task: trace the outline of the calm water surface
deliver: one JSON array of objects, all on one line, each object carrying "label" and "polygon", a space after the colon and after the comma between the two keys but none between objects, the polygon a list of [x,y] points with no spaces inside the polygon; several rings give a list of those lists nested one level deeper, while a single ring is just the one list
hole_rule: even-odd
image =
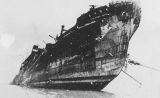
[{"label": "calm water surface", "polygon": [[29,88],[16,86],[14,85],[1,85],[0,92],[0,94],[1,98],[118,98],[115,94],[108,92],[104,91],[106,92],[88,91],[77,91],[61,90],[45,89]]}]

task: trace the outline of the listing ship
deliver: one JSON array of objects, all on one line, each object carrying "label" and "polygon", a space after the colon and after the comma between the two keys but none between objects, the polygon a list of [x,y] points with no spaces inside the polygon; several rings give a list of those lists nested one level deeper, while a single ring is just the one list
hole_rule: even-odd
[{"label": "listing ship", "polygon": [[77,90],[93,90],[100,91],[109,83],[115,78],[119,75],[126,63],[127,53],[129,42],[131,38],[139,26],[140,21],[141,17],[141,9],[137,3],[132,1],[119,1],[115,2],[112,2],[107,5],[99,7],[92,5],[90,9],[87,13],[82,14],[77,20],[76,24],[72,28],[65,30],[63,24],[60,35],[55,38],[55,43],[47,43],[44,49],[38,47],[38,45],[34,45],[31,53],[29,56],[22,64],[19,72],[13,80],[13,84],[24,86],[46,88],[58,89]]}]

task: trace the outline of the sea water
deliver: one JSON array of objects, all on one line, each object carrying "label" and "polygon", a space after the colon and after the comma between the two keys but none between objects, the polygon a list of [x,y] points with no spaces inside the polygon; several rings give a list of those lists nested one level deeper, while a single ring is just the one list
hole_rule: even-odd
[{"label": "sea water", "polygon": [[112,93],[105,91],[78,91],[62,90],[46,89],[32,88],[22,87],[14,85],[9,85],[9,84],[7,85],[1,85],[0,88],[1,88],[0,93],[0,98],[116,98],[116,95]]}]

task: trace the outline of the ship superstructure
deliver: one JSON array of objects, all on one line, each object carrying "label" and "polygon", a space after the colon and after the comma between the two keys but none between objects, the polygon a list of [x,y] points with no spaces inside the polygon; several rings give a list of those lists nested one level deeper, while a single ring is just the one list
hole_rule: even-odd
[{"label": "ship superstructure", "polygon": [[32,87],[41,87],[57,89],[65,89],[88,90],[100,90],[102,89],[117,76],[118,76],[125,64],[129,42],[132,36],[135,32],[139,25],[141,16],[140,15],[141,11],[139,6],[135,2],[131,1],[120,1],[122,2],[109,3],[109,5],[107,6],[96,7],[92,5],[89,11],[77,18],[77,22],[73,27],[68,30],[65,30],[63,25],[62,27],[61,34],[55,38],[56,42],[54,43],[47,43],[45,49],[38,48],[37,44],[33,46],[32,52],[28,58],[22,63],[19,74],[15,77],[14,82],[15,84],[31,86]]}]

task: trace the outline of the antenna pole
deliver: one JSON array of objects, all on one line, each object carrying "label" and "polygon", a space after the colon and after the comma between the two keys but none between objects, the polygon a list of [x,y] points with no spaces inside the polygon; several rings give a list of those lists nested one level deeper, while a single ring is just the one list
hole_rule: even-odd
[{"label": "antenna pole", "polygon": [[46,43],[43,39],[44,44],[46,44]]},{"label": "antenna pole", "polygon": [[124,73],[135,81],[140,85],[141,88],[142,83],[137,80],[133,77],[124,71],[122,69],[123,74]]}]

